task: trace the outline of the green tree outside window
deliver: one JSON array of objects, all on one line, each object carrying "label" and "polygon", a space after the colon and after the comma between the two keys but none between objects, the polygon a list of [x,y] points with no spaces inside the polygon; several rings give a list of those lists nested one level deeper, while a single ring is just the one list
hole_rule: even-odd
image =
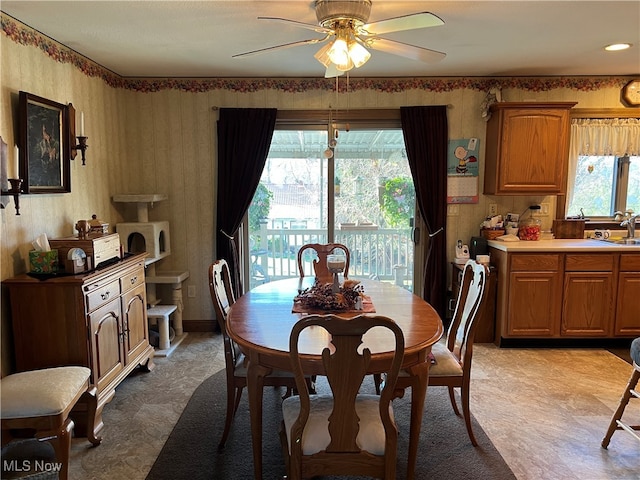
[{"label": "green tree outside window", "polygon": [[415,192],[412,180],[406,177],[396,177],[385,181],[383,185],[382,203],[381,208],[384,218],[389,226],[393,228],[408,227],[410,219],[413,215],[415,200]]}]

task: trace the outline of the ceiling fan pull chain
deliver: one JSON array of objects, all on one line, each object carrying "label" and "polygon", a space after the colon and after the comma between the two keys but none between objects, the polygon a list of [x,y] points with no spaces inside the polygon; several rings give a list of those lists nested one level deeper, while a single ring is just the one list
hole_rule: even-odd
[{"label": "ceiling fan pull chain", "polygon": [[[350,105],[350,75],[348,71],[346,73],[346,81],[347,109],[346,107],[347,113],[347,119],[349,115]],[[346,131],[348,132],[350,128],[349,124],[347,122],[346,127]]]}]

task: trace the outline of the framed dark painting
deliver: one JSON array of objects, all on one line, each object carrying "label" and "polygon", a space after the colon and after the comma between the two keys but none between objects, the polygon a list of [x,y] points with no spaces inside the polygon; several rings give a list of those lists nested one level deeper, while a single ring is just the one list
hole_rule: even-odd
[{"label": "framed dark painting", "polygon": [[67,106],[20,90],[19,97],[20,154],[19,169],[20,177],[23,181],[22,188],[24,193],[65,193],[70,192],[70,155],[68,110]]}]

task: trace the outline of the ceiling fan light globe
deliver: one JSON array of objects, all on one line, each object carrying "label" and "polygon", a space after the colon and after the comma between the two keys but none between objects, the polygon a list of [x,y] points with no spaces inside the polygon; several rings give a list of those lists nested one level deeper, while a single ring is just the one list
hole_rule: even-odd
[{"label": "ceiling fan light globe", "polygon": [[343,65],[348,63],[349,59],[349,53],[347,43],[344,39],[339,37],[333,43],[327,53],[332,62],[337,65]]},{"label": "ceiling fan light globe", "polygon": [[328,43],[318,50],[314,56],[323,66],[327,67],[331,64],[331,60],[328,54],[328,52],[332,45]]},{"label": "ceiling fan light globe", "polygon": [[365,64],[371,57],[371,53],[361,44],[354,40],[349,45],[349,56],[355,68],[358,68]]},{"label": "ceiling fan light globe", "polygon": [[325,74],[325,78],[333,78],[344,75],[345,71],[339,71],[333,63],[329,63],[326,68]]},{"label": "ceiling fan light globe", "polygon": [[335,65],[337,70],[340,71],[344,72],[349,71],[353,69],[355,65],[354,64],[354,63],[349,56],[346,63],[341,64],[337,64]]}]

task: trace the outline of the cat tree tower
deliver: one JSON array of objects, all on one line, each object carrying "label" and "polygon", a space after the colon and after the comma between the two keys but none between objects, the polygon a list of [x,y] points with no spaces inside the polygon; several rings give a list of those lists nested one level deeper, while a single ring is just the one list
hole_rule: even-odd
[{"label": "cat tree tower", "polygon": [[[159,221],[149,222],[148,210],[157,202],[165,200],[169,197],[163,194],[122,194],[113,196],[113,202],[128,203],[135,203],[137,208],[137,222],[116,223],[116,230],[120,237],[120,241],[126,252],[133,253],[147,252],[148,256],[145,260],[148,310],[147,315],[150,323],[157,322],[159,335],[159,346],[155,351],[155,356],[169,356],[188,334],[183,331],[182,322],[183,303],[182,284],[189,276],[189,271],[168,271],[156,270],[156,264],[171,253],[168,221]],[[172,293],[171,304],[163,304],[162,299],[157,298],[157,284],[171,285]],[[172,337],[169,324],[171,315],[175,336]]]}]

